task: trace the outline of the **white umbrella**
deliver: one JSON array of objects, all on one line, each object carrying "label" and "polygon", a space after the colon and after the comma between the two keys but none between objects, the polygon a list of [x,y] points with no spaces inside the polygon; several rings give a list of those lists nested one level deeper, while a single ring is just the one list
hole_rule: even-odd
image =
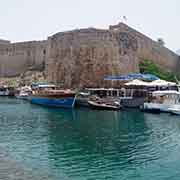
[{"label": "white umbrella", "polygon": [[125,84],[125,85],[130,86],[130,85],[139,86],[149,86],[149,83],[136,79],[134,80],[133,80]]},{"label": "white umbrella", "polygon": [[164,80],[156,80],[151,82],[150,81],[149,86],[174,86],[177,84],[173,82],[169,82]]}]

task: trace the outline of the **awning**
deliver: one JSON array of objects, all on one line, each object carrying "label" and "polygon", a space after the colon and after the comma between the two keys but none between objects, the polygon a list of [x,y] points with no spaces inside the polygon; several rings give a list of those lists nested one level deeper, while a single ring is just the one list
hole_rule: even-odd
[{"label": "awning", "polygon": [[137,79],[141,80],[150,81],[158,80],[159,78],[157,76],[150,74],[133,73],[132,73],[130,74],[125,75],[113,76],[107,76],[103,79],[105,80],[109,80],[114,81],[112,80],[119,81],[128,81]]},{"label": "awning", "polygon": [[156,80],[149,83],[149,86],[176,86],[176,83],[163,80],[159,80],[161,79],[157,80]]},{"label": "awning", "polygon": [[129,82],[124,85],[131,86],[131,85],[134,86],[149,86],[149,83],[147,82],[142,81],[137,79],[134,80]]}]

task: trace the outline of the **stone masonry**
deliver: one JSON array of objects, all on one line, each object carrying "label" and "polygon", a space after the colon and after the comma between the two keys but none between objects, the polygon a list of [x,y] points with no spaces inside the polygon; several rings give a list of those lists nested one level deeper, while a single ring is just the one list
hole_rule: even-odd
[{"label": "stone masonry", "polygon": [[[50,80],[59,84],[62,84],[67,87],[76,87],[77,85],[81,87],[88,86],[101,86],[103,82],[104,77],[108,75],[113,75],[124,74],[128,72],[138,72],[138,59],[135,53],[137,49],[137,42],[131,34],[121,33],[114,33],[107,30],[87,29],[82,29],[69,32],[56,34],[48,40],[48,61],[47,59],[48,76]],[[127,36],[129,42],[123,43],[122,39]]]},{"label": "stone masonry", "polygon": [[0,40],[0,77],[12,77],[17,76],[23,73],[32,68],[33,69],[41,69],[44,63],[45,65],[46,53],[47,41],[34,41],[30,42],[10,43],[4,43],[2,44]]},{"label": "stone masonry", "polygon": [[104,84],[104,77],[108,75],[120,75],[139,71],[138,65],[141,60],[148,59],[153,61],[165,69],[170,71],[177,72],[180,65],[180,57],[168,49],[161,46],[156,42],[126,25],[122,23],[119,24],[114,26],[110,26],[108,30],[103,30],[91,28],[58,33],[48,38],[47,59],[46,63],[48,77],[49,81],[61,84],[65,87],[102,87]]},{"label": "stone masonry", "polygon": [[8,41],[0,40],[0,77],[4,77],[17,76],[30,69],[41,69],[45,66],[45,70],[48,82],[56,83],[64,87],[100,87],[104,85],[104,77],[108,75],[119,75],[134,72],[139,72],[139,63],[141,60],[148,59],[152,60],[163,68],[169,71],[178,72],[178,68],[180,67],[180,57],[165,47],[161,46],[156,42],[137,31],[122,23],[117,24],[119,25],[110,26],[109,29],[97,29],[93,28],[83,29],[79,29],[71,31],[63,32],[58,33],[50,37],[45,41],[37,41],[17,43],[11,43]]}]

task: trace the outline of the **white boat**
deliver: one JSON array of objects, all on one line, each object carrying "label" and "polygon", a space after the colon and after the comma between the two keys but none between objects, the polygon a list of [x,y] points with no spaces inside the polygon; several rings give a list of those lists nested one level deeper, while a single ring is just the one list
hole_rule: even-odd
[{"label": "white boat", "polygon": [[170,108],[174,105],[180,105],[180,92],[172,90],[168,90],[166,91],[155,91],[153,92],[151,97],[150,98],[150,102],[145,102],[142,109],[144,110],[142,111],[155,112],[170,112]]},{"label": "white boat", "polygon": [[120,110],[122,107],[118,101],[112,102],[110,102],[106,101],[108,102],[99,100],[94,101],[90,100],[92,101],[88,101],[88,103],[90,106],[91,107],[94,109],[105,110]]},{"label": "white boat", "polygon": [[0,96],[9,96],[10,92],[8,88],[9,87],[4,86],[2,87],[0,87]]},{"label": "white boat", "polygon": [[26,87],[21,87],[18,94],[14,95],[17,97],[15,98],[21,99],[28,100],[29,96],[32,92],[31,88],[28,86],[24,86]]},{"label": "white boat", "polygon": [[28,99],[29,95],[27,92],[23,92],[21,91],[17,96],[16,94],[16,98],[21,99],[26,99],[24,100]]},{"label": "white boat", "polygon": [[169,108],[169,112],[174,115],[180,115],[180,105],[174,105]]}]

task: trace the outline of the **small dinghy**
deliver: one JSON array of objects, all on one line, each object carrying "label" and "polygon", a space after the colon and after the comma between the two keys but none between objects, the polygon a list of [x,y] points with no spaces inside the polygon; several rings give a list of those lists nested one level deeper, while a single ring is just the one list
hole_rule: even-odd
[{"label": "small dinghy", "polygon": [[90,107],[94,109],[105,110],[118,110],[122,108],[122,105],[121,107],[120,102],[116,101],[111,101],[99,99],[97,100],[89,100],[88,103]]},{"label": "small dinghy", "polygon": [[15,95],[17,99],[19,99],[28,100],[29,94],[26,92],[21,92],[17,95]]}]

